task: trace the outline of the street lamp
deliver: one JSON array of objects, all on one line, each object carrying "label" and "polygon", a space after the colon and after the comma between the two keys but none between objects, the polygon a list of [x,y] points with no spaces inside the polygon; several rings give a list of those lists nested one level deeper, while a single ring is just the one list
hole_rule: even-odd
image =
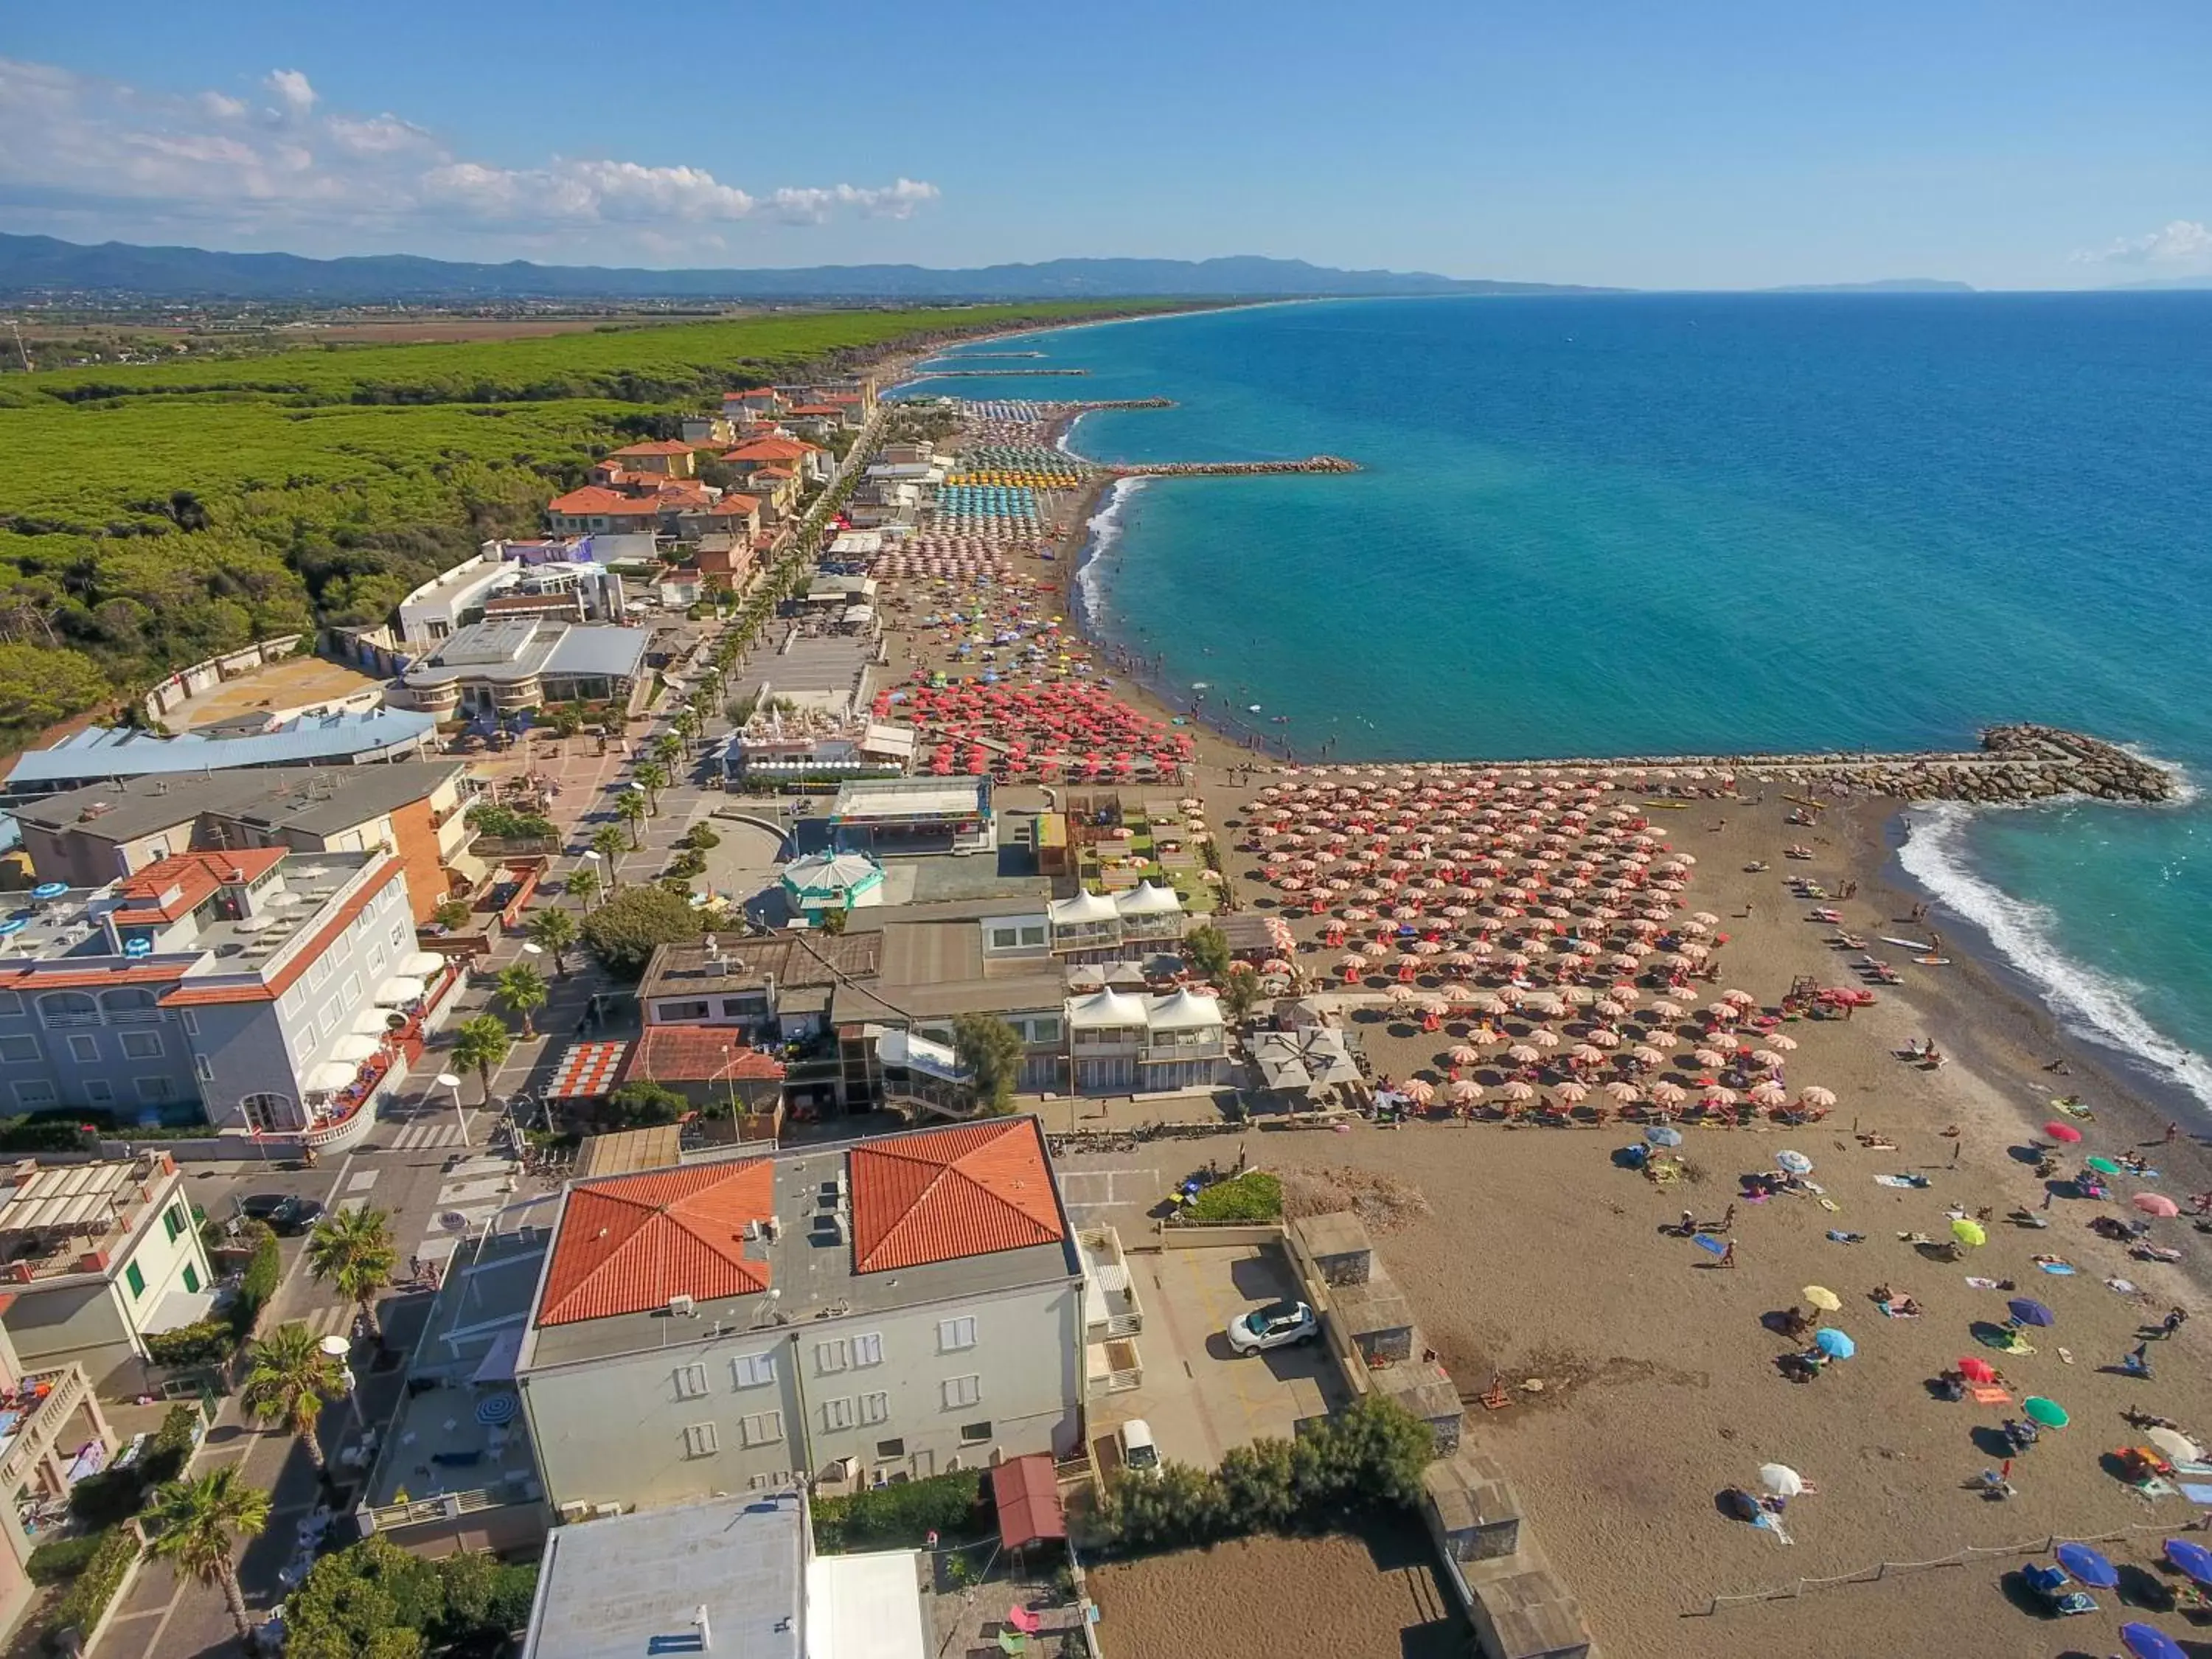
[{"label": "street lamp", "polygon": [[437,1085],[447,1087],[452,1091],[453,1104],[465,1144],[469,1140],[469,1122],[461,1098],[462,1078],[452,1073],[439,1073],[434,1080]]},{"label": "street lamp", "polygon": [[351,1344],[348,1337],[332,1334],[322,1337],[319,1346],[323,1354],[340,1363],[341,1392],[349,1403],[356,1429],[365,1428],[365,1421],[360,1403],[356,1374],[346,1362],[349,1357]]}]

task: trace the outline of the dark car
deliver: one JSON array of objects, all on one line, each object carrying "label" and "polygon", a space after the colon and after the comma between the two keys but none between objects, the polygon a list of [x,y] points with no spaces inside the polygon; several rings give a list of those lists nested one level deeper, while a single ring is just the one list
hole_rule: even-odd
[{"label": "dark car", "polygon": [[325,1206],[319,1201],[297,1194],[261,1194],[246,1197],[241,1201],[240,1211],[245,1218],[263,1222],[281,1236],[306,1232],[322,1217]]}]

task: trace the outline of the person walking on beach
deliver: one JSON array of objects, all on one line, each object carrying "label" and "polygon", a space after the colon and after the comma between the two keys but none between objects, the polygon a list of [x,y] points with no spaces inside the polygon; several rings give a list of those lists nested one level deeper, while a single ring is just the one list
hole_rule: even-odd
[{"label": "person walking on beach", "polygon": [[1734,1268],[1737,1266],[1735,1257],[1735,1243],[1731,1238],[1727,1243],[1717,1265],[1722,1268]]},{"label": "person walking on beach", "polygon": [[2160,1330],[2163,1337],[2170,1338],[2175,1334],[2188,1317],[2185,1310],[2177,1307],[2171,1310],[2160,1322]]},{"label": "person walking on beach", "polygon": [[2169,1121],[2166,1127],[2163,1139],[2165,1144],[2172,1144],[2178,1139],[2180,1131],[2178,1121]]}]

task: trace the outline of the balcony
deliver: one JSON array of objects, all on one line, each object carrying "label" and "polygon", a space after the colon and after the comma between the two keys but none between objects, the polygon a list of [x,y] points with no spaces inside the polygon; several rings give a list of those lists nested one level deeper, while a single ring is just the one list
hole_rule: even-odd
[{"label": "balcony", "polygon": [[112,1440],[82,1367],[73,1364],[59,1370],[30,1373],[20,1380],[12,1401],[0,1413],[0,1421],[14,1415],[14,1427],[0,1432],[0,1486],[12,1494],[31,1482],[48,1459],[72,1452],[80,1442],[97,1439],[112,1449]]},{"label": "balcony", "polygon": [[1079,1243],[1085,1268],[1085,1304],[1087,1342],[1098,1345],[1110,1339],[1135,1336],[1143,1328],[1143,1310],[1115,1230],[1107,1227],[1079,1231]]},{"label": "balcony", "polygon": [[1225,1032],[1214,1032],[1199,1041],[1153,1042],[1141,1047],[1139,1054],[1139,1062],[1147,1064],[1224,1058],[1229,1052]]}]

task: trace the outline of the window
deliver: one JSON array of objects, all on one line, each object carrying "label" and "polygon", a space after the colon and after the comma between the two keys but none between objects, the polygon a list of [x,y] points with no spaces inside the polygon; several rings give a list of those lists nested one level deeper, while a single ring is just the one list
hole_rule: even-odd
[{"label": "window", "polygon": [[850,1429],[854,1424],[854,1401],[849,1398],[829,1399],[822,1402],[821,1413],[824,1431],[831,1431]]},{"label": "window", "polygon": [[126,1265],[125,1279],[134,1298],[142,1296],[145,1289],[145,1280],[142,1269],[137,1262],[133,1261]]},{"label": "window", "polygon": [[960,1429],[960,1437],[963,1444],[974,1444],[989,1441],[993,1437],[993,1423],[987,1421],[963,1425]]},{"label": "window", "polygon": [[692,1364],[680,1366],[674,1372],[676,1398],[692,1399],[704,1396],[708,1391],[707,1372],[703,1364]]},{"label": "window", "polygon": [[949,1409],[974,1405],[981,1400],[980,1376],[975,1374],[945,1379],[942,1384],[944,1407]]},{"label": "window", "polygon": [[972,1316],[960,1316],[940,1321],[939,1326],[939,1352],[952,1352],[971,1348],[976,1345],[975,1319]]},{"label": "window", "polygon": [[363,988],[361,978],[358,974],[349,974],[341,986],[341,997],[349,1006],[360,1000]]},{"label": "window", "polygon": [[90,1034],[76,1034],[67,1039],[70,1060],[81,1063],[97,1063],[100,1058],[100,1049],[97,1036]]},{"label": "window", "polygon": [[0,1017],[14,1018],[22,1016],[26,1012],[21,998],[15,991],[0,991]]},{"label": "window", "polygon": [[163,1218],[167,1237],[173,1243],[186,1230],[189,1224],[184,1206],[180,1203],[172,1204],[165,1212]]},{"label": "window", "polygon": [[849,1368],[850,1361],[848,1343],[840,1339],[816,1343],[815,1349],[817,1373],[824,1375],[842,1371]]},{"label": "window", "polygon": [[883,1359],[881,1334],[871,1333],[854,1336],[851,1340],[852,1363],[855,1368],[879,1365]]},{"label": "window", "polygon": [[199,1034],[196,1014],[189,1009],[179,1011],[178,1017],[183,1031],[189,1036],[196,1036]]},{"label": "window", "polygon": [[991,943],[994,949],[1016,949],[1019,942],[1019,929],[1012,927],[994,927],[991,931]]},{"label": "window", "polygon": [[389,939],[393,950],[404,949],[408,935],[408,928],[405,921],[400,921],[393,924],[389,935]]},{"label": "window", "polygon": [[111,1024],[137,1023],[142,1024],[158,1020],[161,1018],[155,994],[143,987],[132,986],[101,993],[100,1002],[103,1016]]},{"label": "window", "polygon": [[661,1002],[655,1005],[654,1017],[657,1022],[695,1022],[708,1019],[709,1013],[709,1005],[705,1000]]},{"label": "window", "polygon": [[386,960],[382,945],[372,942],[368,948],[365,959],[368,970],[372,975],[381,973]]},{"label": "window", "polygon": [[1043,946],[1046,943],[1046,927],[1041,926],[1024,926],[1020,928],[1020,943],[1025,946]]},{"label": "window", "polygon": [[188,1293],[197,1292],[201,1288],[196,1268],[188,1261],[183,1267],[182,1275],[183,1286]]},{"label": "window", "polygon": [[738,1356],[732,1362],[734,1387],[743,1389],[773,1384],[776,1379],[776,1364],[774,1353]]},{"label": "window", "polygon": [[167,1076],[146,1076],[135,1079],[134,1082],[139,1102],[143,1104],[163,1104],[176,1097],[173,1079]]},{"label": "window", "polygon": [[53,1085],[46,1079],[27,1079],[13,1083],[12,1089],[17,1105],[26,1108],[45,1107],[56,1103],[57,1095]]},{"label": "window", "polygon": [[326,952],[314,960],[309,969],[308,981],[311,988],[319,988],[330,978],[333,970]]},{"label": "window", "polygon": [[92,1025],[100,1023],[97,1004],[90,995],[78,992],[51,992],[40,996],[39,1007],[42,1021],[48,1028]]},{"label": "window", "polygon": [[745,1416],[740,1419],[741,1437],[744,1445],[752,1447],[778,1443],[784,1437],[781,1411],[771,1411]]},{"label": "window", "polygon": [[37,1061],[41,1056],[39,1043],[33,1036],[0,1036],[0,1060],[14,1062]]},{"label": "window", "polygon": [[162,1057],[164,1048],[161,1034],[157,1030],[124,1031],[120,1036],[121,1050],[126,1058],[142,1059]]},{"label": "window", "polygon": [[857,1401],[859,1419],[862,1424],[875,1425],[885,1422],[890,1415],[887,1393],[878,1391],[860,1395]]},{"label": "window", "polygon": [[902,1459],[906,1455],[903,1438],[893,1438],[876,1442],[875,1455],[878,1462]]},{"label": "window", "polygon": [[88,1078],[82,1080],[87,1103],[93,1105],[106,1105],[112,1103],[114,1097],[112,1085],[107,1079],[101,1078]]},{"label": "window", "polygon": [[211,1063],[205,1054],[195,1054],[193,1059],[195,1075],[201,1082],[212,1082],[215,1078]]},{"label": "window", "polygon": [[240,1104],[240,1112],[248,1128],[266,1132],[280,1127],[289,1118],[292,1103],[289,1096],[272,1092],[251,1094],[241,1098]]},{"label": "window", "polygon": [[289,1016],[297,1014],[306,1000],[306,990],[303,982],[295,982],[283,993],[279,1000],[280,1013]]},{"label": "window", "polygon": [[337,1003],[333,1002],[324,1008],[317,1017],[316,1024],[319,1040],[326,1041],[335,1034],[339,1025],[339,1012]]},{"label": "window", "polygon": [[714,1455],[719,1451],[719,1439],[716,1425],[710,1421],[685,1426],[682,1432],[684,1455],[688,1458],[697,1458]]}]

